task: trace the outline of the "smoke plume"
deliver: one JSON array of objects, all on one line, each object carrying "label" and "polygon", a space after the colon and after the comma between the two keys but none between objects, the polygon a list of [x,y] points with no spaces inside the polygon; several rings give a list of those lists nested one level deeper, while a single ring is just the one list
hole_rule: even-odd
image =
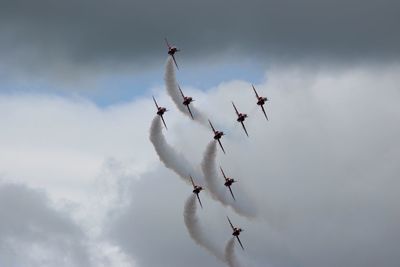
[{"label": "smoke plume", "polygon": [[254,218],[256,216],[256,212],[255,205],[248,205],[252,203],[249,199],[245,199],[245,195],[241,194],[240,202],[238,201],[234,201],[228,193],[227,195],[227,189],[224,185],[223,178],[218,176],[218,173],[216,161],[216,155],[217,149],[215,140],[212,140],[207,146],[203,156],[203,159],[201,163],[201,167],[204,175],[204,179],[208,189],[213,199],[218,201],[226,206],[232,207],[234,211],[240,215],[250,218]]},{"label": "smoke plume", "polygon": [[235,249],[235,242],[234,238],[231,238],[227,243],[225,249],[225,259],[227,263],[230,267],[239,267],[241,266],[235,254],[234,247]]},{"label": "smoke plume", "polygon": [[[175,73],[175,66],[172,57],[168,57],[165,67],[165,80],[167,92],[179,110],[191,119],[192,119],[190,114],[186,106],[182,104],[183,100],[182,96],[179,91]],[[192,113],[195,121],[200,123],[205,126],[208,126],[208,122],[205,115],[203,114],[191,104],[190,107]]]},{"label": "smoke plume", "polygon": [[150,139],[158,155],[160,160],[165,166],[173,171],[184,180],[187,182],[190,182],[189,177],[190,174],[196,177],[202,177],[192,166],[181,153],[177,152],[172,146],[168,144],[162,132],[163,126],[162,128],[161,119],[157,114],[153,120],[151,124],[150,131]]},{"label": "smoke plume", "polygon": [[225,262],[224,254],[219,250],[217,246],[207,239],[205,234],[202,230],[201,226],[198,219],[196,215],[197,207],[197,200],[195,195],[193,193],[187,200],[184,207],[184,220],[185,224],[190,236],[195,242],[197,244],[205,249],[213,255],[218,259]]}]

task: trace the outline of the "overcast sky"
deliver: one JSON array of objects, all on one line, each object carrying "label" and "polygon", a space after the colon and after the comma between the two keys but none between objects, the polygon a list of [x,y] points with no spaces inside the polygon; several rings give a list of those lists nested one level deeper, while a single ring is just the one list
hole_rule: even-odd
[{"label": "overcast sky", "polygon": [[216,55],[232,50],[242,56],[281,56],[290,59],[309,56],[332,56],[347,60],[351,58],[364,59],[366,56],[380,60],[399,55],[400,40],[397,30],[400,19],[398,15],[399,3],[393,0],[375,1],[361,1],[357,0],[343,1],[270,1],[228,1],[138,1],[110,0],[90,1],[51,1],[45,0],[33,1],[4,1],[0,3],[1,11],[2,55],[14,56],[19,53],[26,53],[30,57],[42,58],[40,64],[44,67],[47,61],[67,62],[81,66],[95,66],[109,61],[117,64],[126,63],[146,65],[162,62],[161,56],[164,52],[163,38],[167,37],[178,44],[184,45],[183,50],[190,51],[186,57],[198,58],[205,53]]},{"label": "overcast sky", "polygon": [[[183,50],[176,55],[180,69],[175,73],[186,94],[195,97],[194,106],[227,134],[222,141],[228,154],[217,153],[217,164],[239,181],[233,188],[238,203],[258,210],[257,218],[249,219],[215,201],[206,190],[200,194],[205,208],[196,212],[205,237],[222,251],[232,235],[225,215],[246,230],[240,235],[246,251],[235,248],[236,256],[243,266],[300,267],[374,266],[397,267],[400,263],[399,161],[400,157],[400,35],[400,5],[398,1],[285,1],[142,1],[49,1],[0,0],[0,197],[0,266],[13,267],[61,266],[140,267],[227,266],[192,240],[186,228],[183,215],[185,202],[193,190],[161,162],[149,138],[149,129],[156,112],[151,95],[155,95],[159,103],[170,110],[164,115],[169,131],[163,131],[166,140],[180,156],[177,162],[188,162],[198,173],[204,152],[212,136],[208,128],[194,122],[177,109],[165,90],[164,75],[167,56],[164,36]],[[270,121],[266,121],[255,102],[251,84],[271,100],[265,105]],[[230,101],[249,116],[245,123],[250,136],[246,137],[237,121]]]},{"label": "overcast sky", "polygon": [[[226,62],[243,71],[253,64],[259,64],[264,67],[274,64],[291,63],[303,61],[353,64],[359,62],[399,62],[400,38],[398,32],[400,3],[394,0],[375,1],[371,0],[329,1],[280,1],[213,1],[127,1],[123,0],[51,1],[1,0],[0,5],[0,37],[1,77],[18,81],[25,80],[45,83],[49,80],[59,79],[70,84],[82,80],[91,83],[102,78],[110,78],[110,74],[119,75],[114,81],[121,80],[122,73],[130,76],[130,90],[143,92],[140,86],[155,86],[151,82],[159,73],[164,60],[165,51],[164,36],[184,50],[179,56],[181,64],[200,72],[211,66],[220,66],[219,76],[223,76]],[[146,77],[146,71],[154,74]]]}]

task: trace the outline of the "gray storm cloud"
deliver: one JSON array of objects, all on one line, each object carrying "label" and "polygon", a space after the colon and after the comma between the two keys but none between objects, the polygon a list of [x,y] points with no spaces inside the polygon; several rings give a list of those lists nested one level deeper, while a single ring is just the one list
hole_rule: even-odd
[{"label": "gray storm cloud", "polygon": [[[216,55],[222,57],[224,53],[238,58],[245,53],[255,58],[263,58],[271,61],[274,56],[278,56],[280,60],[288,60],[317,57],[348,62],[357,59],[364,60],[368,58],[383,60],[399,59],[400,49],[400,38],[398,32],[400,1],[384,0],[315,1],[309,0],[302,1],[250,0],[245,3],[240,1],[216,1],[207,0],[197,3],[179,0],[165,2],[160,0],[142,1],[123,1],[91,0],[82,2],[78,0],[52,2],[45,0],[30,1],[26,0],[11,1],[3,0],[0,4],[0,57],[11,66],[15,65],[22,66],[34,63],[35,68],[52,68],[67,64],[93,69],[95,65],[130,63],[142,68],[147,65],[159,63],[159,59],[165,51],[163,38],[167,37],[182,45],[186,51],[191,51],[187,58],[213,63]],[[183,19],[180,10],[184,10],[191,22]]]},{"label": "gray storm cloud", "polygon": [[19,266],[42,266],[46,267],[57,266],[74,266],[78,267],[82,266],[92,266],[90,253],[87,244],[87,238],[81,228],[72,219],[69,214],[55,209],[51,207],[50,202],[43,193],[35,190],[23,185],[7,183],[0,183],[0,212],[1,216],[0,225],[0,266],[14,267]]},{"label": "gray storm cloud", "polygon": [[[165,66],[165,75],[164,80],[165,78],[166,89],[168,94],[171,98],[176,106],[180,111],[191,119],[192,119],[190,114],[186,106],[182,104],[183,100],[181,93],[179,91],[175,73],[175,66],[172,57],[168,57]],[[206,126],[208,125],[206,117],[204,114],[191,104],[190,103],[190,108],[194,118],[194,121],[198,122]]]},{"label": "gray storm cloud", "polygon": [[190,236],[195,242],[197,244],[205,249],[218,259],[221,261],[225,261],[223,253],[217,245],[211,241],[210,237],[206,235],[206,233],[203,229],[196,214],[197,208],[197,200],[195,195],[193,194],[186,200],[184,208],[184,222]]},{"label": "gray storm cloud", "polygon": [[256,217],[257,214],[255,204],[248,197],[247,199],[242,194],[240,197],[240,201],[234,201],[228,193],[227,195],[227,188],[224,186],[222,178],[218,176],[217,163],[216,165],[217,146],[217,142],[214,140],[210,141],[205,150],[203,155],[203,159],[201,163],[201,167],[204,175],[204,179],[211,195],[213,199],[214,199],[226,206],[232,207],[233,210],[240,215],[252,218]]}]

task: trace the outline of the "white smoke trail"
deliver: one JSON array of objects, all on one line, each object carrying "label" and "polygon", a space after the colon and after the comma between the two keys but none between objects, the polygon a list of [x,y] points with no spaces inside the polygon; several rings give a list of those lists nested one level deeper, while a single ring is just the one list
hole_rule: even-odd
[{"label": "white smoke trail", "polygon": [[234,238],[231,238],[227,243],[225,249],[225,259],[227,263],[230,267],[239,267],[241,266],[235,254],[235,249],[234,251],[235,246],[235,242]]},{"label": "white smoke trail", "polygon": [[[192,119],[188,110],[186,106],[182,104],[183,100],[178,88],[178,84],[176,80],[175,69],[174,63],[172,57],[168,57],[165,67],[165,80],[167,92],[179,110],[191,119]],[[208,122],[206,116],[197,109],[192,105],[189,105],[194,118],[194,120],[204,125],[204,126],[208,126]]]},{"label": "white smoke trail", "polygon": [[206,183],[208,190],[211,194],[212,198],[218,201],[227,206],[232,207],[234,211],[240,215],[250,218],[254,218],[256,216],[257,212],[255,208],[255,205],[251,205],[250,199],[245,199],[244,195],[240,195],[240,201],[234,201],[230,195],[226,194],[227,189],[224,185],[222,177],[218,177],[218,173],[216,161],[216,150],[217,152],[216,142],[218,141],[212,140],[207,146],[203,156],[203,159],[201,163],[201,167],[204,175],[204,179]]},{"label": "white smoke trail", "polygon": [[162,132],[162,126],[160,116],[156,115],[153,120],[151,124],[150,131],[150,136],[149,138],[153,145],[161,161],[166,167],[172,170],[187,182],[190,182],[189,177],[190,174],[196,177],[202,177],[191,165],[182,154],[176,151],[172,146],[168,144]]},{"label": "white smoke trail", "polygon": [[201,226],[198,219],[196,215],[197,205],[197,200],[195,195],[193,193],[187,200],[184,207],[184,220],[185,224],[190,236],[195,242],[197,244],[205,249],[213,255],[218,259],[225,262],[225,258],[222,251],[219,250],[217,246],[208,239],[207,239],[205,234],[202,230]]}]

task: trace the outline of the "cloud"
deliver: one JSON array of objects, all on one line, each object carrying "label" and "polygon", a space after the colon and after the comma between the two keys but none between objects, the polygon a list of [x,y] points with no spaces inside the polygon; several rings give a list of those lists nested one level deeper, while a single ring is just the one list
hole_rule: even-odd
[{"label": "cloud", "polygon": [[322,58],[347,62],[355,60],[398,60],[400,43],[397,31],[399,19],[399,2],[390,0],[380,1],[314,1],[310,0],[298,2],[269,0],[265,1],[252,0],[245,3],[238,1],[203,1],[198,3],[191,1],[127,1],[119,0],[111,2],[105,0],[84,2],[77,0],[55,3],[47,0],[31,1],[16,1],[2,0],[0,4],[0,22],[2,26],[0,30],[0,54],[5,70],[27,70],[35,74],[50,72],[54,75],[77,77],[79,73],[94,74],[103,69],[116,69],[130,65],[139,70],[163,62],[165,50],[163,38],[167,37],[188,52],[180,56],[182,60],[200,61],[208,65],[215,63],[215,55],[226,55],[225,60],[245,54],[249,57],[270,61],[274,58],[287,61],[295,61],[302,58]]},{"label": "cloud", "polygon": [[[57,207],[44,191],[21,184],[0,182],[0,213],[2,217],[0,224],[0,265],[9,267],[24,266],[30,267],[43,266],[62,266],[75,267],[84,266],[88,267],[93,266],[117,266],[130,267],[135,266],[131,258],[123,253],[119,248],[98,236],[94,236],[86,227],[76,220],[72,211],[65,207]],[[108,207],[103,205],[103,209]]]},{"label": "cloud", "polygon": [[[191,238],[185,227],[183,214],[184,206],[188,194],[192,194],[190,187],[178,179],[175,174],[162,167],[158,167],[141,177],[141,179],[131,185],[131,204],[118,216],[110,218],[106,232],[108,237],[113,243],[118,245],[123,251],[134,258],[139,266],[186,266],[188,261],[193,266],[225,266],[216,258],[195,244]],[[198,216],[207,221],[207,217],[205,212],[199,211]],[[214,222],[204,224],[208,233]],[[208,199],[204,200],[211,209],[212,202]],[[223,243],[221,243],[221,251],[223,251]]]},{"label": "cloud", "polygon": [[[374,266],[378,264],[395,267],[399,260],[397,251],[400,215],[397,208],[398,198],[397,189],[399,184],[396,178],[400,172],[397,162],[400,157],[398,143],[400,110],[397,104],[400,92],[397,87],[399,66],[390,66],[380,69],[361,66],[357,68],[313,71],[302,68],[277,69],[269,72],[267,83],[256,85],[260,94],[268,96],[270,100],[266,107],[271,120],[267,123],[256,103],[250,84],[241,82],[225,83],[196,98],[198,108],[207,106],[207,111],[227,134],[223,144],[230,150],[226,155],[219,155],[218,159],[231,174],[240,181],[234,189],[239,201],[242,194],[248,194],[255,198],[263,220],[249,220],[233,215],[204,194],[205,209],[199,215],[207,226],[207,231],[222,248],[232,235],[224,215],[230,215],[234,222],[245,229],[241,238],[246,249],[244,253],[237,250],[237,257],[242,262],[256,266]],[[121,216],[110,221],[110,238],[138,260],[141,265],[152,266],[164,265],[179,266],[191,262],[193,266],[213,265],[223,266],[188,241],[181,215],[182,207],[189,189],[170,172],[156,168],[141,178],[140,182],[132,184],[132,203]],[[175,148],[196,158],[204,149],[211,137],[208,131],[182,118],[175,126],[171,126],[168,135],[176,138]],[[240,124],[236,123],[230,100],[240,103],[241,109],[249,114],[248,127],[252,132],[251,138],[244,138]],[[180,253],[184,246],[186,253]],[[153,256],[157,252],[160,258]]]},{"label": "cloud", "polygon": [[[225,132],[224,145],[227,149],[227,155],[218,153],[217,160],[228,174],[239,181],[235,186],[237,201],[249,194],[258,206],[260,220],[251,220],[238,216],[211,199],[207,194],[202,195],[204,208],[197,212],[207,233],[222,250],[231,236],[231,230],[226,220],[226,214],[239,226],[246,230],[240,235],[246,252],[236,250],[236,257],[247,266],[362,266],[397,266],[400,260],[397,252],[399,245],[398,181],[400,150],[398,139],[400,133],[399,84],[399,66],[389,65],[381,67],[361,65],[357,67],[342,69],[308,69],[302,66],[272,69],[268,72],[266,81],[255,85],[261,95],[266,95],[270,100],[266,107],[271,121],[266,121],[257,105],[250,84],[245,81],[230,81],[204,92],[191,91],[196,98],[196,106],[210,117],[217,127]],[[105,205],[114,199],[112,190],[110,199],[92,184],[100,174],[115,180],[123,176],[127,183],[115,183],[116,188],[126,188],[129,201],[124,205],[106,205],[105,216],[94,224],[100,232],[96,237],[111,245],[116,253],[132,258],[137,266],[188,266],[225,266],[194,244],[186,230],[182,214],[186,198],[192,189],[160,163],[148,138],[151,121],[156,113],[151,99],[143,98],[131,103],[101,109],[86,101],[71,99],[21,95],[7,96],[1,95],[0,102],[2,128],[0,139],[2,149],[0,171],[4,180],[15,179],[46,191],[53,198],[71,199],[81,207],[88,197],[75,197],[75,194],[105,197]],[[210,130],[194,123],[171,107],[166,117],[169,128],[164,137],[194,165],[201,162],[202,153],[212,137]],[[236,122],[231,99],[249,116],[246,126],[251,134],[250,138],[244,137],[241,125]],[[168,107],[174,106],[163,93],[157,99]],[[78,231],[91,235],[85,224]],[[71,185],[74,180],[74,185],[65,192],[59,188]],[[100,211],[103,205],[88,205]],[[89,221],[94,220],[89,212],[85,217]],[[7,213],[14,210],[6,206]],[[72,255],[71,261],[80,259]]]},{"label": "cloud", "polygon": [[22,185],[12,184],[0,184],[0,213],[2,218],[0,224],[0,264],[6,266],[91,266],[90,257],[86,243],[86,237],[79,227],[68,215],[54,209],[50,205],[44,194]]},{"label": "cloud", "polygon": [[[0,134],[0,143],[3,151],[0,156],[0,168],[5,180],[28,181],[35,186],[45,187],[50,186],[57,195],[70,199],[84,199],[97,177],[101,175],[102,168],[107,160],[115,158],[132,167],[131,173],[147,169],[147,165],[156,160],[151,157],[154,153],[151,148],[151,144],[137,141],[147,139],[147,123],[153,116],[154,106],[150,99],[110,108],[102,109],[87,101],[77,98],[66,98],[41,95],[29,95],[24,94],[12,96],[0,95],[1,120],[5,129]],[[132,119],[139,114],[144,114],[141,121],[133,123]],[[134,151],[142,151],[140,155]]]}]

